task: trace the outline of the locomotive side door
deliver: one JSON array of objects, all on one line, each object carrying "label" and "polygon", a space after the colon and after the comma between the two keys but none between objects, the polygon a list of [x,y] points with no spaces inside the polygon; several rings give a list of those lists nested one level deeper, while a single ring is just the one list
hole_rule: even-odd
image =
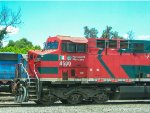
[{"label": "locomotive side door", "polygon": [[69,62],[62,60],[61,62],[60,60],[59,66],[60,64],[60,69],[61,75],[60,73],[61,77],[59,77],[63,79],[61,80],[68,80],[69,75],[68,77],[69,73],[69,71],[68,64],[65,64]]},{"label": "locomotive side door", "polygon": [[68,80],[68,71],[63,71],[62,69],[62,80]]}]

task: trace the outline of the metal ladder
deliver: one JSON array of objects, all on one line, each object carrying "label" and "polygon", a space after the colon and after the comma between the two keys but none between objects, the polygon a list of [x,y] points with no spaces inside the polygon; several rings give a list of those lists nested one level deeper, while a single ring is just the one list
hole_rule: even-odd
[{"label": "metal ladder", "polygon": [[29,98],[28,99],[32,101],[34,101],[38,100],[38,93],[37,80],[36,78],[30,78],[30,82],[28,86],[28,96]]},{"label": "metal ladder", "polygon": [[30,80],[29,81],[28,93],[29,99],[30,100],[34,101],[39,100],[39,79],[37,75],[37,73],[35,69],[35,63],[34,66],[34,70],[35,78],[33,78],[29,77]]},{"label": "metal ladder", "polygon": [[39,79],[37,75],[37,72],[35,70],[35,64],[34,67],[35,78],[31,77],[28,73],[24,66],[23,67],[23,63],[22,66],[24,70],[27,74],[27,78],[28,88],[28,99],[32,101],[35,101],[39,99]]}]

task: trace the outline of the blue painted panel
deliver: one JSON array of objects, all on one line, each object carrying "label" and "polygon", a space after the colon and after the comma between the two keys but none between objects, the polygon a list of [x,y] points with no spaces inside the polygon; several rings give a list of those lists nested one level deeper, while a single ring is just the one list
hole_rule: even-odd
[{"label": "blue painted panel", "polygon": [[[16,72],[16,65],[20,63],[23,63],[26,68],[27,62],[24,60],[22,60],[23,58],[21,54],[10,53],[5,53],[0,53],[1,57],[0,64],[0,80],[4,80],[9,79],[7,80],[11,79],[14,79]],[[24,79],[25,77],[26,79],[27,75],[23,70],[23,67],[21,70],[21,75]],[[12,54],[13,57],[15,55],[13,54],[17,55],[17,60],[15,60],[11,58],[11,54]],[[7,54],[10,56],[7,58]],[[6,58],[3,58],[4,57]],[[5,60],[2,60],[3,59]],[[13,60],[10,60],[11,59]]]},{"label": "blue painted panel", "polygon": [[14,79],[15,73],[15,68],[16,70],[15,64],[0,64],[0,79]]}]

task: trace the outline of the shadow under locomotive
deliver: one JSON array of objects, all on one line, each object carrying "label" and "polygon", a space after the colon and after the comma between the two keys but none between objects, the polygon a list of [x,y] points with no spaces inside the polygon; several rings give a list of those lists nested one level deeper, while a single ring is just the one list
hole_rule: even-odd
[{"label": "shadow under locomotive", "polygon": [[61,102],[54,103],[53,105],[48,106],[44,105],[40,105],[33,103],[26,103],[18,104],[10,102],[11,103],[7,102],[6,104],[1,102],[0,103],[0,108],[3,107],[15,107],[13,108],[18,107],[32,107],[30,108],[35,107],[50,107],[61,106],[65,107],[74,106],[78,107],[79,106],[88,106],[86,105],[91,106],[95,106],[95,105],[99,106],[103,105],[101,106],[111,106],[109,105],[113,106],[117,105],[121,106],[129,104],[130,105],[131,104],[132,105],[139,104],[143,105],[146,104],[150,104],[150,101],[131,101],[133,102],[128,101],[124,102],[125,101],[119,102],[121,101],[117,102],[107,102],[103,104],[99,104],[87,102],[83,102],[79,104],[75,105],[66,104],[62,104]]}]

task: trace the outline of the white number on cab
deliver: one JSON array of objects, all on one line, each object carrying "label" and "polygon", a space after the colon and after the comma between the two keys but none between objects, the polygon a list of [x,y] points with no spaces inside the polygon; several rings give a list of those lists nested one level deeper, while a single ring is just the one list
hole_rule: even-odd
[{"label": "white number on cab", "polygon": [[71,62],[69,61],[60,61],[59,65],[65,67],[70,67],[71,66]]}]

